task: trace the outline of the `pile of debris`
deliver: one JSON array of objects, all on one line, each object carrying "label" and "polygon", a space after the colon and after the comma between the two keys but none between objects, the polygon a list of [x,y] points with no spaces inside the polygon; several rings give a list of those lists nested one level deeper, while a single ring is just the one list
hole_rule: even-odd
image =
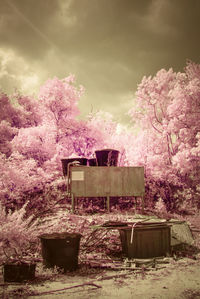
[{"label": "pile of debris", "polygon": [[[131,221],[121,222],[115,221],[107,221],[102,225],[94,226],[93,231],[88,238],[84,248],[83,248],[85,255],[82,255],[81,262],[91,267],[98,268],[103,268],[115,270],[138,270],[138,268],[151,269],[158,269],[163,267],[163,264],[169,263],[169,261],[178,256],[190,256],[197,253],[197,249],[194,245],[194,240],[192,232],[187,222],[173,219],[170,220],[155,218],[144,216],[145,217],[136,218]],[[116,237],[116,246],[121,245],[121,256],[118,254],[118,258],[111,256],[102,253],[102,249],[98,254],[98,249],[111,231],[118,231],[119,235],[118,240]]]}]

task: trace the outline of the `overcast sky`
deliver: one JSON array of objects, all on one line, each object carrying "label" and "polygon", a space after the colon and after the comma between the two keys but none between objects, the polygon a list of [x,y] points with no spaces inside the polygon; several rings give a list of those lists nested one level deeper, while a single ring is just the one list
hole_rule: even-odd
[{"label": "overcast sky", "polygon": [[39,87],[49,78],[57,77],[61,79],[72,73],[76,76],[77,84],[85,87],[85,94],[82,98],[79,105],[82,115],[85,115],[91,111],[103,110],[112,113],[115,119],[122,123],[127,123],[129,118],[125,114],[131,106],[133,97],[139,83],[144,75],[153,75],[162,68],[168,69],[172,67],[175,71],[182,71],[188,58],[200,64],[200,0],[0,0],[0,86],[6,93],[12,93],[16,87],[21,89],[24,93],[37,93]]}]

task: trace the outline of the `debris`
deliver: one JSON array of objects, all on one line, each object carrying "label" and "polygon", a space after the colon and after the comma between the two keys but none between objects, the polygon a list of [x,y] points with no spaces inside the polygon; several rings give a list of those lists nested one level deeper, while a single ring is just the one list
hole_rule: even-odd
[{"label": "debris", "polygon": [[66,291],[70,289],[77,288],[81,287],[90,286],[97,288],[102,288],[102,287],[93,282],[89,282],[81,284],[68,287],[62,288],[63,289],[58,289],[54,290],[41,292],[36,294],[36,293],[29,296],[35,296],[46,295],[58,292]]},{"label": "debris", "polygon": [[[147,259],[130,259],[126,258],[123,260],[100,259],[98,257],[94,258],[88,258],[87,256],[87,259],[81,261],[84,263],[88,266],[92,268],[97,268],[113,270],[129,270],[133,271],[133,270],[137,271],[141,269],[140,268],[144,267],[145,270],[157,270],[165,267],[163,264],[165,264],[169,263],[172,259],[164,257],[155,258]],[[161,263],[163,266],[160,266]]]},{"label": "debris", "polygon": [[108,227],[106,228],[112,227],[110,228],[114,227],[127,226],[127,223],[126,222],[116,221],[105,221],[107,222],[103,223],[102,227]]}]

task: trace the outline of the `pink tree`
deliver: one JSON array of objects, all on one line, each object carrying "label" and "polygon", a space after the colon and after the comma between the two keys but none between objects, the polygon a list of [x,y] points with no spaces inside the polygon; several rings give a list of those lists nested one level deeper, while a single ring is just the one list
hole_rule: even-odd
[{"label": "pink tree", "polygon": [[60,159],[64,157],[68,157],[74,154],[77,156],[84,156],[88,157],[92,155],[93,148],[103,140],[100,128],[92,126],[90,122],[76,119],[76,117],[79,113],[78,106],[78,102],[83,92],[83,88],[81,86],[78,90],[75,86],[74,76],[70,76],[62,80],[55,78],[46,82],[41,88],[39,93],[38,100],[35,104],[40,106],[37,112],[35,107],[28,98],[20,98],[20,102],[34,117],[34,119],[40,119],[37,126],[22,128],[12,141],[13,150],[19,152],[27,158],[32,158],[39,162],[37,164],[45,169],[49,168],[52,162],[54,166],[57,164],[56,170],[60,169]]},{"label": "pink tree", "polygon": [[[147,177],[171,186],[172,193],[168,194],[161,194],[165,197],[177,197],[172,186],[178,186],[183,188],[187,194],[190,189],[190,199],[195,194],[198,199],[199,178],[199,142],[200,120],[200,65],[196,64],[192,62],[188,62],[184,73],[175,73],[171,68],[169,71],[161,70],[153,77],[148,78],[144,77],[136,92],[137,100],[137,106],[130,110],[130,114],[134,120],[137,119],[143,132],[145,147],[143,147],[143,162],[145,160]],[[182,195],[184,198],[184,192],[183,190]]]},{"label": "pink tree", "polygon": [[65,125],[65,121],[75,118],[79,113],[78,102],[84,90],[82,86],[78,89],[75,86],[75,77],[71,75],[61,80],[56,77],[50,80],[50,78],[41,88],[38,97],[40,101],[44,108],[43,113],[43,123],[50,123],[55,125],[58,127]]}]

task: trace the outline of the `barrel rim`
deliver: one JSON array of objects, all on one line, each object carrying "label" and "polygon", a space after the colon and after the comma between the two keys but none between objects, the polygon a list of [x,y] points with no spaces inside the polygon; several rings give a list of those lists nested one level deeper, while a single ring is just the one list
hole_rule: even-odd
[{"label": "barrel rim", "polygon": [[109,151],[110,152],[111,151],[120,153],[119,152],[121,151],[114,149],[109,149],[105,148],[107,149],[96,150],[95,153],[98,152],[106,151],[104,152]]},{"label": "barrel rim", "polygon": [[51,240],[58,239],[64,239],[69,237],[71,238],[75,238],[80,237],[81,239],[82,235],[79,233],[74,233],[64,232],[62,233],[45,233],[39,236],[37,236],[41,239],[53,239]]}]

